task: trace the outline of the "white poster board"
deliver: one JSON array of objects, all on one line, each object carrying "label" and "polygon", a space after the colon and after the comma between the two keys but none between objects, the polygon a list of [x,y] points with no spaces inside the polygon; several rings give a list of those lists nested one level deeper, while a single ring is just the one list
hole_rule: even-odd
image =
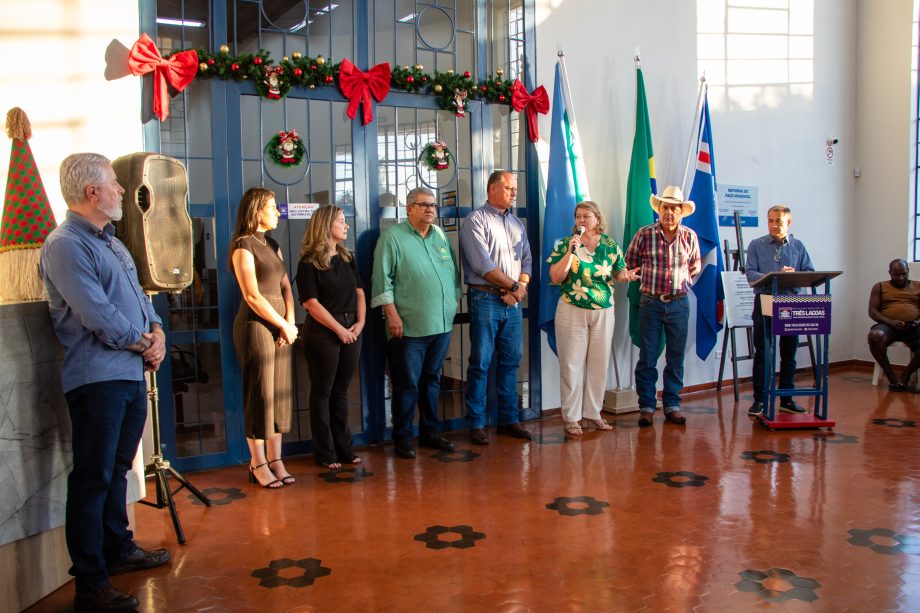
[{"label": "white poster board", "polygon": [[754,305],[754,291],[744,274],[739,271],[725,271],[721,273],[725,297],[725,323],[727,327],[749,327],[753,325],[752,316]]}]

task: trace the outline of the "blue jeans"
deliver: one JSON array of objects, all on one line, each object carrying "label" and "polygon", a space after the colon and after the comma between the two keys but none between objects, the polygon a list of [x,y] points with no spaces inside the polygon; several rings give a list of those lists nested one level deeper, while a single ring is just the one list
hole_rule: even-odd
[{"label": "blue jeans", "polygon": [[147,415],[146,382],[117,380],[86,384],[66,393],[72,429],[73,467],[68,479],[65,536],[73,565],[69,571],[76,579],[76,592],[83,592],[97,589],[108,582],[106,566],[129,556],[137,549],[128,522],[126,507],[126,473],[131,467],[139,445]]},{"label": "blue jeans", "polygon": [[688,333],[689,301],[687,295],[667,303],[642,295],[639,311],[641,344],[639,358],[635,369],[636,385],[641,411],[654,412],[656,405],[656,386],[658,377],[657,364],[662,331],[665,336],[665,347],[666,363],[664,371],[662,400],[665,413],[679,410],[683,373],[683,363]]},{"label": "blue jeans", "polygon": [[419,409],[419,437],[433,438],[438,432],[438,410],[440,390],[440,379],[444,360],[448,350],[451,338],[451,332],[420,337],[390,338],[387,346],[390,374],[393,387],[392,417],[393,423],[392,437],[394,441],[409,441],[413,435],[413,419],[416,402]]},{"label": "blue jeans", "polygon": [[481,428],[485,426],[488,376],[493,356],[497,359],[495,384],[498,403],[498,424],[503,425],[519,423],[519,400],[517,390],[517,371],[523,352],[522,321],[522,309],[520,303],[509,307],[496,295],[470,287],[468,295],[470,323],[469,331],[471,344],[467,374],[467,385],[465,402],[467,414],[466,418],[470,428]]}]

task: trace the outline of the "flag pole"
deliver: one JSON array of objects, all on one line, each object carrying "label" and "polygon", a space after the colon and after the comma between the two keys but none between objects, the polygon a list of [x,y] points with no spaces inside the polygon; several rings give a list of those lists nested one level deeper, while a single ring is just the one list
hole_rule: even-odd
[{"label": "flag pole", "polygon": [[562,68],[563,86],[568,105],[572,112],[573,117],[575,116],[574,101],[569,85],[566,62],[565,61],[565,55],[563,50],[557,51],[558,60]]},{"label": "flag pole", "polygon": [[700,85],[697,100],[691,125],[691,134],[689,140],[688,149],[684,171],[681,183],[681,188],[682,192],[686,193],[686,183],[689,170],[694,152],[694,148],[695,140],[697,145],[700,137],[697,132],[699,125],[700,108],[706,83],[705,71],[700,78]]}]

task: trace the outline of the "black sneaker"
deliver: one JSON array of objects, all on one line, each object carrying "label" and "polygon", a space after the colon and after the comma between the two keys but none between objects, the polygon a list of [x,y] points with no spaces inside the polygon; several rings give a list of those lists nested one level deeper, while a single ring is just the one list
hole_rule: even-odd
[{"label": "black sneaker", "polygon": [[763,414],[764,410],[764,406],[763,402],[755,401],[750,407],[747,412],[748,415],[753,416],[759,416]]},{"label": "black sneaker", "polygon": [[788,400],[781,401],[780,406],[780,411],[788,413],[797,414],[802,414],[807,413],[807,410],[799,405],[793,400],[790,399]]}]

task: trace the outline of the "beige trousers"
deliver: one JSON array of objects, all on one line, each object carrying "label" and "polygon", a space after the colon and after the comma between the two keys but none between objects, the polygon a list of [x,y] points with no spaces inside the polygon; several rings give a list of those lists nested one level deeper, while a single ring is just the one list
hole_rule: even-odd
[{"label": "beige trousers", "polygon": [[565,422],[574,422],[583,419],[599,419],[606,389],[608,369],[614,332],[615,315],[613,307],[604,309],[583,309],[569,304],[560,299],[557,305],[555,325],[560,372],[561,411]]}]

